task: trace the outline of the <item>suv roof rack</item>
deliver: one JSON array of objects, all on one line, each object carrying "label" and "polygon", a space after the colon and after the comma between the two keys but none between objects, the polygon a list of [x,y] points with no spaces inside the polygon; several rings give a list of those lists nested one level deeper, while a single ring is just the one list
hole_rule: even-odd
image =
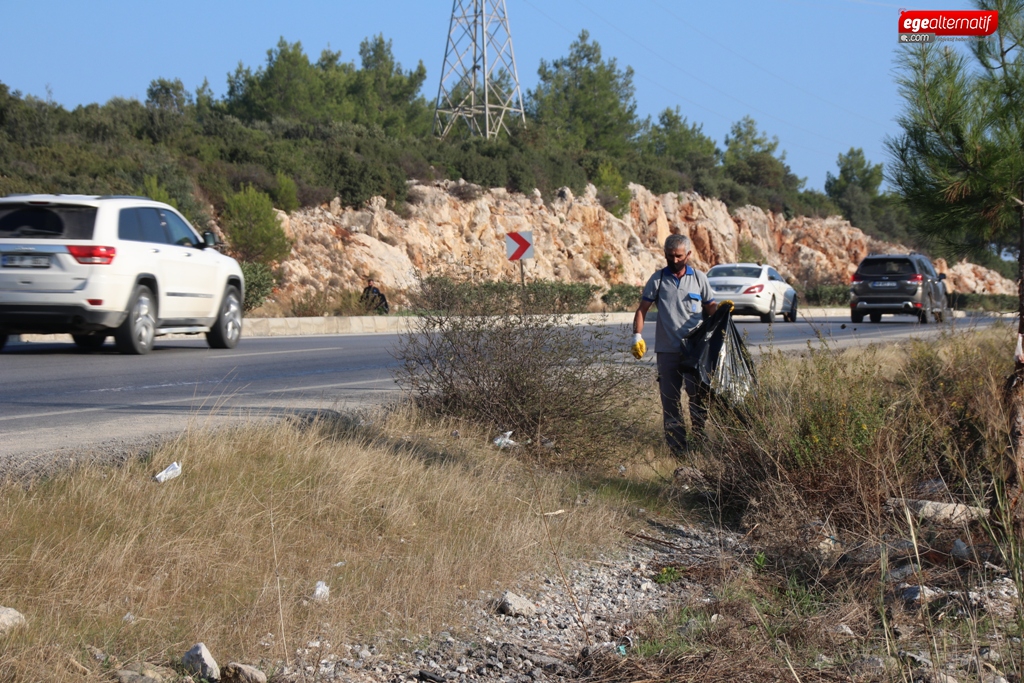
[{"label": "suv roof rack", "polygon": [[148,197],[136,195],[103,195],[96,198],[99,199],[142,199],[144,200],[155,201]]}]

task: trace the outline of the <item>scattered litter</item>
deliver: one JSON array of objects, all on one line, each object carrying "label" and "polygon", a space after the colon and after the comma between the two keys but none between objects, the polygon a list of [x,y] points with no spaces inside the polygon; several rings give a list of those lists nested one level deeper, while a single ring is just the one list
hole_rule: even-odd
[{"label": "scattered litter", "polygon": [[182,471],[180,464],[176,460],[153,478],[159,483],[163,483],[180,475]]},{"label": "scattered litter", "polygon": [[129,612],[123,617],[122,621],[126,623],[132,623],[136,621],[136,617],[130,612]]},{"label": "scattered litter", "polygon": [[565,510],[563,509],[559,509],[559,510],[551,512],[543,513],[543,516],[547,517],[556,516],[558,515],[565,514]]},{"label": "scattered litter", "polygon": [[627,651],[625,646],[623,645],[618,645],[616,649],[617,653],[621,656],[625,656],[627,655]]},{"label": "scattered litter", "polygon": [[321,602],[325,602],[329,599],[330,589],[324,581],[317,581],[312,598],[314,601]]},{"label": "scattered litter", "polygon": [[518,444],[510,438],[513,431],[508,431],[495,438],[493,442],[499,449],[509,448],[517,446]]},{"label": "scattered litter", "polygon": [[460,438],[460,433],[458,429],[451,431],[451,437],[456,439]]},{"label": "scattered litter", "polygon": [[554,449],[555,443],[553,440],[546,437],[541,437],[540,442],[542,447],[546,449]]},{"label": "scattered litter", "polygon": [[346,561],[342,561],[335,563],[333,566],[337,568],[340,567],[342,567],[346,565]]}]

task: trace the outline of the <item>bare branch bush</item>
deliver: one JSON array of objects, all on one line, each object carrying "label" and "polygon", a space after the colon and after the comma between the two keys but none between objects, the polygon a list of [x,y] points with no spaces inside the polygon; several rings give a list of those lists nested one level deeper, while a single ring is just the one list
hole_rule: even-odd
[{"label": "bare branch bush", "polygon": [[647,445],[638,430],[649,436],[655,432],[641,428],[652,417],[639,409],[641,394],[650,391],[648,368],[625,357],[625,329],[598,325],[585,326],[562,314],[534,315],[523,313],[529,302],[514,302],[519,312],[508,312],[508,302],[487,296],[470,299],[462,298],[451,281],[425,282],[418,329],[403,336],[394,354],[403,364],[398,376],[399,383],[416,397],[420,405],[441,415],[471,420],[498,432],[513,431],[512,438],[532,454],[558,466],[597,466],[624,459]]}]

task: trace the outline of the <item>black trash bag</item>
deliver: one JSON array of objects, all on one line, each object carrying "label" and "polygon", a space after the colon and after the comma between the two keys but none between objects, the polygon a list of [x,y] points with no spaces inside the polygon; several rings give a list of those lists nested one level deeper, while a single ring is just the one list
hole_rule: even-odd
[{"label": "black trash bag", "polygon": [[720,306],[712,316],[705,320],[685,338],[686,369],[695,371],[702,385],[709,387],[713,395],[734,406],[741,404],[754,388],[756,379],[753,362],[739,333],[732,320],[732,305],[726,304]]}]

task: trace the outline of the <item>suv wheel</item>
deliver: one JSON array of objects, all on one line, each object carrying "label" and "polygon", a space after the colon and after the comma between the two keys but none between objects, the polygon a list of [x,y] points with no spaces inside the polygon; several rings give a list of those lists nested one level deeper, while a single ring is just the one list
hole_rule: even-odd
[{"label": "suv wheel", "polygon": [[921,311],[919,317],[921,324],[928,324],[932,322],[932,318],[931,301],[925,300],[923,303]]},{"label": "suv wheel", "polygon": [[234,285],[230,285],[226,288],[217,319],[207,336],[208,343],[211,348],[226,349],[234,348],[238,343],[241,335],[242,317],[241,297],[238,289]]},{"label": "suv wheel", "polygon": [[770,302],[769,310],[766,314],[762,314],[760,317],[761,322],[770,324],[774,323],[776,312],[776,301],[774,295]]},{"label": "suv wheel", "polygon": [[4,347],[7,342],[8,338],[8,334],[0,334],[0,350]]},{"label": "suv wheel", "polygon": [[73,340],[77,347],[84,350],[96,350],[103,346],[107,337],[107,333],[98,333],[78,334],[72,334]]},{"label": "suv wheel", "polygon": [[876,324],[881,322],[882,314],[880,313],[870,313],[869,318],[871,322]]},{"label": "suv wheel", "polygon": [[114,335],[117,348],[122,354],[141,355],[148,353],[152,350],[156,327],[156,307],[152,291],[146,286],[140,285],[135,290],[128,306],[128,314],[125,320],[115,331]]},{"label": "suv wheel", "polygon": [[852,323],[857,324],[862,323],[864,318],[864,314],[860,313],[851,313],[851,319]]}]

